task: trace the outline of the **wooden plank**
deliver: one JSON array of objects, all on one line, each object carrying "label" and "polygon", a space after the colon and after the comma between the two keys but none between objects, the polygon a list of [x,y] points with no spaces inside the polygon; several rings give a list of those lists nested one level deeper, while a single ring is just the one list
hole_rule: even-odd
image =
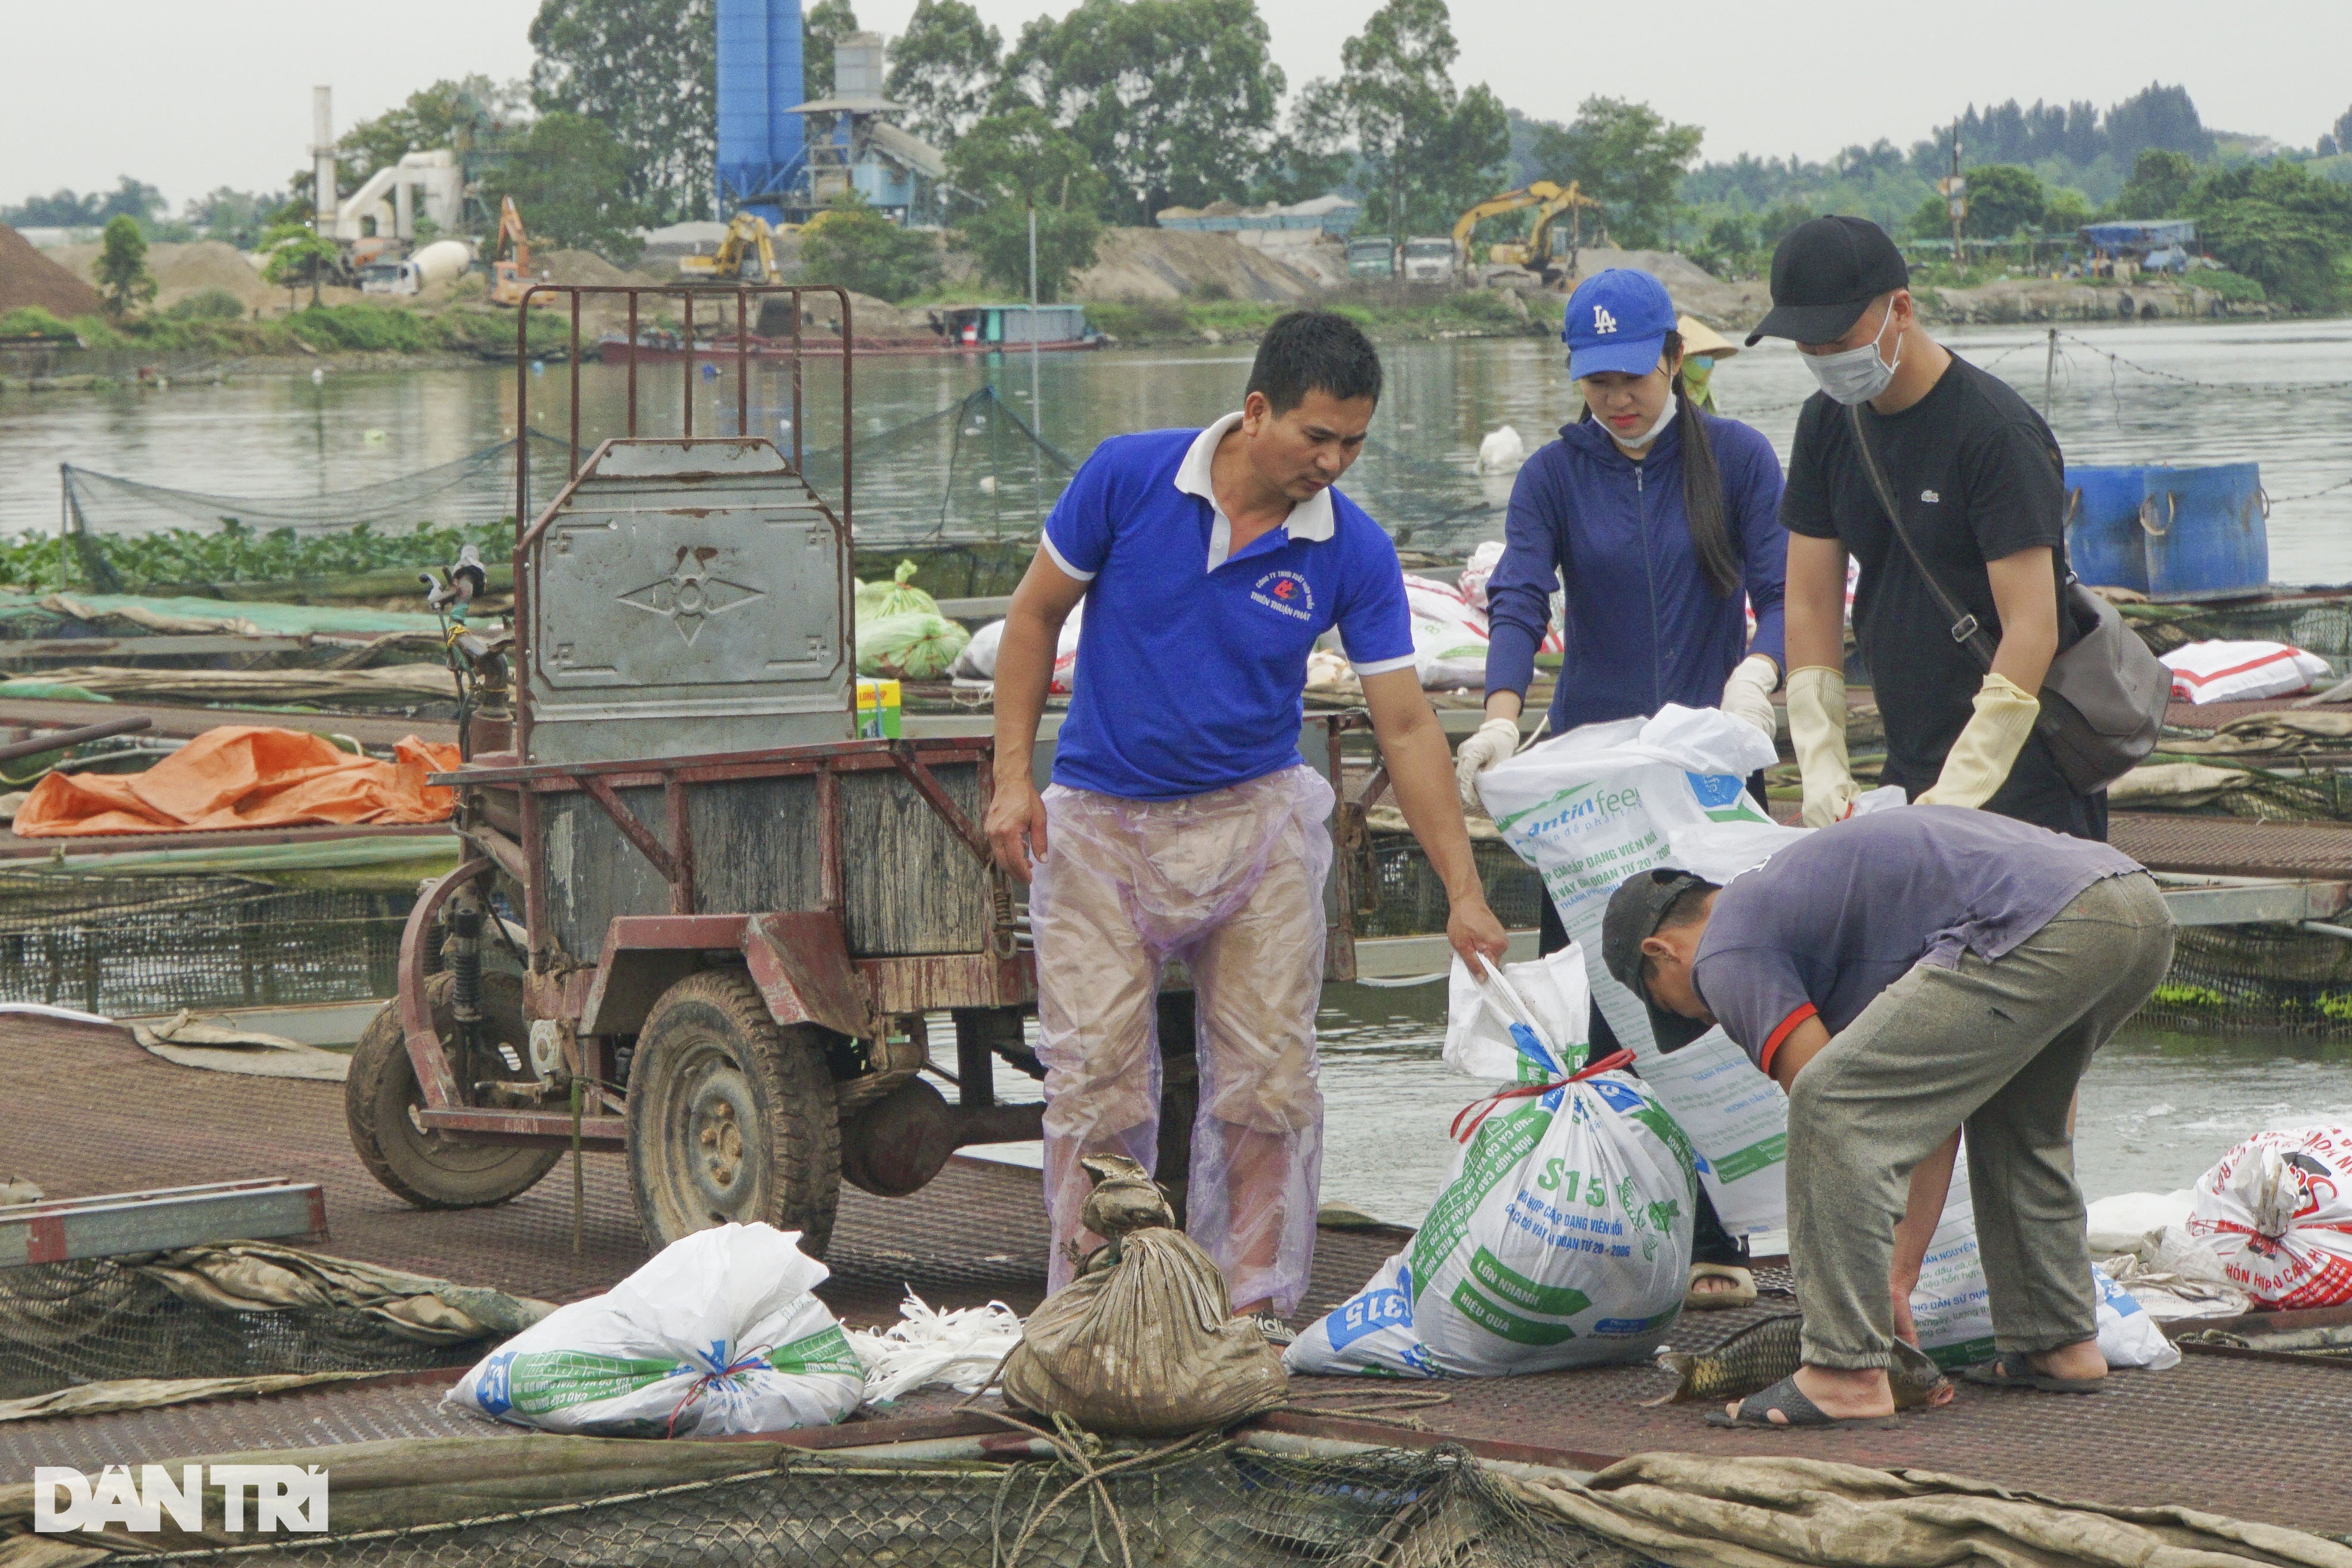
[{"label": "wooden plank", "polygon": [[369,747],[388,749],[406,736],[453,746],[458,740],[456,722],[430,719],[119,702],[91,703],[21,698],[0,700],[0,729],[14,738],[41,731],[70,728],[141,714],[153,718],[152,735],[188,739],[222,727],[251,725],[348,736]]},{"label": "wooden plank", "polygon": [[422,824],[338,825],[194,832],[131,833],[27,839],[0,829],[0,862],[47,859],[61,853],[70,858],[112,853],[142,853],[168,850],[239,849],[281,844],[310,843],[348,840],[449,836],[450,829],[446,823]]},{"label": "wooden plank", "polygon": [[[846,774],[841,777],[845,921],[852,953],[859,956],[905,956],[976,952],[984,948],[992,916],[988,874],[970,848],[904,776],[895,772]],[[944,790],[973,821],[982,816],[976,766],[942,764],[932,769]]]}]

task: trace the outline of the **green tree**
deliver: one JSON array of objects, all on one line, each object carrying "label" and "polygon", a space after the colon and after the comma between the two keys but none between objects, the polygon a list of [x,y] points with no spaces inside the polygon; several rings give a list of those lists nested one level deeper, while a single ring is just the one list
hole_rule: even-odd
[{"label": "green tree", "polygon": [[919,0],[905,33],[891,43],[885,96],[909,108],[908,128],[943,150],[950,149],[984,116],[1002,66],[1003,40],[998,29],[986,25],[967,0]]},{"label": "green tree", "polygon": [[628,170],[620,193],[656,223],[708,214],[715,155],[715,18],[711,0],[542,0],[528,33],[537,57],[530,78],[534,103],[543,112],[566,112],[599,121],[625,152]]},{"label": "green tree", "polygon": [[1024,106],[982,120],[948,152],[949,181],[981,207],[957,225],[958,240],[975,256],[985,277],[1021,298],[1027,297],[1029,214],[1036,211],[1038,298],[1045,302],[1061,298],[1073,274],[1091,265],[1102,226],[1096,212],[1105,183],[1082,146],[1034,107]]},{"label": "green tree", "polygon": [[851,192],[803,228],[800,238],[800,283],[837,286],[895,303],[936,285],[941,271],[938,249],[932,235],[902,228]]},{"label": "green tree", "polygon": [[2209,176],[2189,198],[2187,210],[2205,247],[2232,270],[2258,280],[2271,295],[2301,310],[2315,311],[2341,308],[2348,292],[2343,265],[2352,250],[2352,186],[2312,176],[2299,163],[2275,161],[2238,166]]},{"label": "green tree", "polygon": [[2085,193],[2067,187],[2048,187],[2048,199],[2039,225],[2044,233],[2055,235],[2071,234],[2094,219],[2092,206]]},{"label": "green tree", "polygon": [[1949,240],[1951,235],[1951,221],[1946,197],[1939,194],[1923,200],[1906,223],[1905,229],[1909,238]]},{"label": "green tree", "polygon": [[860,30],[851,0],[819,0],[803,13],[803,81],[807,102],[831,97],[835,87],[835,47],[839,41]]},{"label": "green tree", "polygon": [[1106,179],[1105,217],[1138,225],[1170,204],[1197,205],[1245,193],[1271,144],[1286,78],[1270,58],[1267,29],[1253,0],[1083,0],[1058,21],[1043,16],[1025,26],[1006,61],[995,107],[1034,104],[1078,142]]},{"label": "green tree", "polygon": [[278,210],[288,204],[288,194],[282,192],[267,194],[242,193],[222,185],[205,196],[189,199],[182,213],[185,222],[204,238],[226,241],[245,251],[256,248]]},{"label": "green tree", "polygon": [[311,287],[313,306],[319,303],[320,285],[326,273],[339,262],[339,252],[333,242],[318,235],[306,222],[287,219],[273,225],[263,236],[260,249],[267,258],[261,273],[265,281],[290,291],[306,282]]},{"label": "green tree", "polygon": [[153,298],[158,287],[146,265],[148,243],[138,219],[127,214],[119,214],[108,221],[102,233],[102,248],[92,271],[108,314],[121,320]]},{"label": "green tree", "polygon": [[2048,197],[2039,179],[2030,171],[2014,165],[1989,164],[1968,169],[1965,176],[1968,210],[1963,221],[1963,234],[1975,238],[2005,239],[2021,229],[2039,227],[2048,204]]},{"label": "green tree", "polygon": [[1366,21],[1363,31],[1342,45],[1339,92],[1366,167],[1368,221],[1402,235],[1413,232],[1444,232],[1461,209],[1490,190],[1509,151],[1509,118],[1497,99],[1483,85],[1457,93],[1450,73],[1459,51],[1444,0],[1389,0]]},{"label": "green tree", "polygon": [[632,162],[628,152],[604,122],[564,111],[554,111],[536,120],[502,165],[483,177],[481,195],[485,204],[495,210],[509,195],[526,217],[532,235],[561,246],[590,249],[622,266],[633,262],[643,245],[632,232],[646,221],[643,209],[626,194]]},{"label": "green tree", "polygon": [[1662,244],[1678,208],[1677,193],[1685,171],[1696,156],[1704,134],[1700,127],[1670,122],[1646,104],[1594,96],[1580,103],[1576,120],[1565,127],[1544,125],[1536,131],[1532,153],[1556,182],[1577,182],[1582,193],[1601,203],[1600,215],[1609,235],[1623,246],[1648,247]]},{"label": "green tree", "polygon": [[1340,84],[1333,78],[1313,78],[1299,90],[1286,117],[1286,125],[1274,140],[1252,196],[1258,200],[1288,204],[1321,195],[1346,183],[1356,164],[1356,152],[1347,141],[1348,113]]},{"label": "green tree", "polygon": [[2121,220],[2152,220],[2179,216],[2184,211],[2200,177],[2196,165],[2182,152],[2151,147],[2139,153],[2130,176],[2109,210]]},{"label": "green tree", "polygon": [[449,148],[462,154],[495,145],[529,115],[530,89],[524,82],[498,83],[479,73],[455,79],[442,79],[413,94],[402,105],[349,128],[337,141],[338,183],[353,188],[378,169],[395,163],[408,152]]}]

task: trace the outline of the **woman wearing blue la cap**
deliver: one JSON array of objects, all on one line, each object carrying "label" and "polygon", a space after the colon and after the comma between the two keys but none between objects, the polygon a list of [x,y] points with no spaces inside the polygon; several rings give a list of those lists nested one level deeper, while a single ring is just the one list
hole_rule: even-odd
[{"label": "woman wearing blue la cap", "polygon": [[[1682,379],[1684,340],[1668,290],[1648,273],[1610,268],[1580,283],[1567,304],[1562,335],[1585,409],[1521,467],[1508,507],[1505,551],[1487,583],[1490,625],[1485,723],[1457,751],[1457,775],[1466,806],[1478,806],[1475,777],[1517,749],[1522,704],[1556,588],[1565,588],[1565,653],[1547,722],[1556,736],[1588,723],[1652,716],[1667,704],[1718,707],[1775,734],[1772,694],[1785,661],[1781,601],[1788,538],[1778,520],[1782,471],[1768,440],[1748,424],[1700,412]],[[1753,1281],[1723,1268],[1744,1255],[1703,1204],[1690,1306],[1732,1305],[1752,1297]],[[1548,953],[1567,946],[1566,932],[1547,900],[1539,947]],[[1592,1014],[1595,1053],[1615,1044],[1596,1007]]]}]

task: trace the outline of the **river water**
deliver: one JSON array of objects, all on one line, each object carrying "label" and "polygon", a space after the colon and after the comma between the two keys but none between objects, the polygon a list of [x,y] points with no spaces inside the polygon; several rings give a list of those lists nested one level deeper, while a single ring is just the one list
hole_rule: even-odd
[{"label": "river water", "polygon": [[[1956,331],[1945,340],[2045,406],[2073,464],[2258,462],[2273,505],[2269,531],[2273,580],[2328,584],[2352,580],[2352,322],[2235,323],[2066,329],[2053,365],[2042,329]],[[0,531],[56,528],[60,463],[177,488],[233,496],[315,496],[387,479],[464,456],[514,432],[515,374],[486,367],[401,373],[330,371],[320,380],[257,376],[160,391],[0,397]],[[1005,410],[1074,460],[1117,431],[1203,423],[1235,405],[1250,357],[1245,350],[1208,348],[1042,356],[1034,410],[1026,359],[910,358],[861,362],[851,416],[861,535],[912,538],[932,530],[1027,532],[1055,486],[1054,458],[1025,444]],[[2089,1195],[2185,1186],[2237,1140],[2266,1124],[2352,1117],[2352,1047],[2262,1034],[2182,1038],[2133,1030],[2109,1046],[2085,1080],[2076,1166]],[[1389,382],[1367,453],[1345,487],[1413,545],[1454,551],[1498,533],[1509,482],[1475,474],[1480,437],[1507,422],[1535,446],[1577,406],[1554,342],[1514,340],[1414,343],[1384,350]],[[1444,1124],[1477,1089],[1438,1061],[1444,988],[1387,990],[1332,987],[1320,1025],[1329,1109],[1326,1196],[1389,1219],[1416,1223],[1442,1181],[1450,1154]],[[1810,380],[1791,350],[1770,343],[1721,365],[1715,379],[1724,413],[1756,423],[1783,453]],[[583,367],[581,434],[590,442],[624,428],[625,374],[617,367]],[[800,432],[810,449],[838,447],[843,429],[836,373],[819,364],[804,378]],[[790,435],[791,383],[775,369],[757,369],[746,395],[752,432]],[[570,435],[569,372],[552,365],[528,376],[531,426]],[[732,432],[739,396],[730,365],[694,383],[698,431]],[[647,431],[675,430],[682,381],[675,365],[640,370]],[[999,410],[963,404],[972,392],[993,385]]]},{"label": "river water", "polygon": [[[2294,584],[2352,580],[2352,554],[2343,549],[2352,503],[2352,321],[2069,327],[2053,367],[2043,331],[2031,328],[1967,329],[1947,340],[2044,404],[2073,464],[2260,462],[2273,509],[2269,528],[2273,580]],[[235,497],[331,495],[456,459],[513,434],[516,396],[512,370],[483,368],[233,378],[227,384],[87,394],[10,393],[0,399],[0,532],[57,527],[61,463],[175,488]],[[1244,349],[1194,348],[1041,356],[1034,414],[1025,357],[868,359],[858,365],[852,418],[859,533],[869,539],[1029,530],[1058,485],[1054,459],[1036,455],[1004,418],[944,416],[984,384],[1059,453],[1076,460],[1117,431],[1203,423],[1235,405],[1249,360]],[[1507,422],[1534,447],[1576,411],[1557,343],[1533,339],[1406,343],[1384,350],[1389,382],[1366,454],[1344,486],[1412,546],[1455,552],[1498,532],[1510,481],[1475,472],[1480,437]],[[1715,379],[1724,412],[1754,422],[1785,453],[1809,378],[1791,350],[1770,341],[1720,366]],[[800,434],[811,450],[838,448],[842,429],[837,371],[814,361],[805,378]],[[588,443],[625,429],[624,370],[583,366],[581,434]],[[530,425],[568,439],[572,412],[567,369],[551,365],[528,379]],[[793,400],[782,371],[755,363],[746,402],[752,432],[782,434]],[[695,384],[698,431],[732,432],[739,394],[731,362]],[[646,430],[676,429],[680,368],[648,364],[639,373]]]}]

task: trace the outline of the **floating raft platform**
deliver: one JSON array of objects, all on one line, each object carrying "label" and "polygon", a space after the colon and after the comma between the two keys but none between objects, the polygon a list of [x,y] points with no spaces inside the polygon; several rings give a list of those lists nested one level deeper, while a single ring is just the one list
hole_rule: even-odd
[{"label": "floating raft platform", "polygon": [[[1793,1456],[1948,1471],[2044,1494],[2126,1504],[2175,1504],[2326,1533],[2352,1531],[2352,1493],[2327,1443],[2278,1440],[2281,1433],[2327,1434],[2352,1424],[2352,1367],[2194,1354],[2166,1373],[2117,1373],[2107,1395],[2067,1399],[1963,1385],[1950,1406],[1905,1417],[1896,1431],[1772,1433],[1708,1429],[1696,1405],[1643,1408],[1672,1383],[1647,1364],[1404,1385],[1391,1379],[1297,1379],[1295,1400],[1330,1408],[1352,1392],[1407,1387],[1444,1393],[1446,1403],[1412,1411],[1420,1429],[1337,1415],[1279,1413],[1262,1420],[1277,1430],[1387,1446],[1459,1442],[1485,1457],[1583,1469],[1644,1450]],[[335,1253],[519,1293],[568,1301],[603,1291],[645,1260],[620,1155],[586,1155],[581,1251],[573,1253],[570,1173],[561,1168],[515,1202],[487,1210],[428,1212],[409,1208],[375,1185],[347,1145],[340,1085],[187,1071],[146,1054],[123,1030],[14,1018],[0,1025],[0,1140],[12,1169],[58,1198],[164,1186],[291,1175],[321,1186]],[[851,1324],[892,1322],[906,1289],[943,1308],[1001,1300],[1025,1312],[1044,1295],[1047,1232],[1036,1172],[961,1158],[920,1196],[891,1201],[845,1189],[824,1297]],[[165,1409],[0,1424],[0,1468],[21,1477],[36,1463],[94,1467],[268,1447],[300,1448],[395,1437],[520,1434],[439,1406],[446,1370]],[[897,1414],[785,1437],[808,1448],[995,1434],[1002,1428],[937,1392],[910,1398]],[[1383,1228],[1322,1230],[1303,1323],[1351,1293],[1409,1234]],[[1701,1350],[1767,1313],[1792,1310],[1786,1273],[1766,1267],[1757,1309],[1686,1316],[1671,1337],[1677,1349]]]}]

